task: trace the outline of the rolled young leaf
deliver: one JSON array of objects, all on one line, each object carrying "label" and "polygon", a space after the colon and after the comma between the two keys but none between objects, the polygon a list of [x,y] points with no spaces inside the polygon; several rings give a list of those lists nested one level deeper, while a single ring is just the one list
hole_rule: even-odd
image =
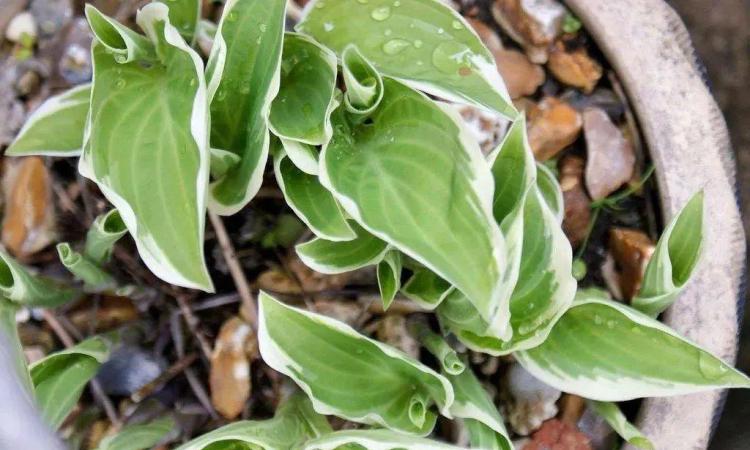
[{"label": "rolled young leaf", "polygon": [[374,111],[380,103],[384,94],[383,79],[377,70],[359,51],[355,46],[349,45],[343,51],[341,56],[343,77],[347,88],[344,98],[344,105],[347,111],[353,114],[368,115]]},{"label": "rolled young leaf", "polygon": [[703,239],[703,192],[699,192],[693,196],[674,219],[670,223],[664,231],[646,268],[640,290],[632,302],[633,307],[646,314],[655,317],[665,310],[674,302],[689,280],[699,260],[701,252]]},{"label": "rolled young leaf", "polygon": [[140,60],[154,61],[156,57],[153,42],[113,19],[103,14],[95,7],[88,2],[85,6],[85,14],[90,27],[96,39],[113,57],[119,63],[128,63]]},{"label": "rolled young leaf", "polygon": [[131,425],[127,426],[114,435],[104,437],[97,448],[97,450],[145,450],[150,449],[157,445],[171,432],[175,429],[176,424],[173,418],[165,417],[145,424]]},{"label": "rolled young leaf", "polygon": [[450,375],[457,375],[464,371],[466,366],[461,360],[453,349],[442,337],[435,333],[424,323],[419,321],[416,321],[410,324],[410,330],[425,348],[437,358],[441,366],[442,370]]},{"label": "rolled young leaf", "polygon": [[295,249],[301,260],[309,267],[318,272],[326,274],[337,274],[351,271],[372,265],[378,264],[389,250],[388,244],[369,233],[354,222],[349,222],[350,228],[355,232],[356,238],[348,241],[338,242],[317,238],[302,244],[297,245]]},{"label": "rolled young leaf", "polygon": [[488,327],[499,335],[507,334],[509,317],[508,302],[511,286],[504,282],[507,263],[506,242],[492,215],[492,175],[477,143],[463,126],[459,117],[452,111],[442,108],[425,96],[391,79],[384,79],[384,99],[365,123],[354,125],[348,124],[345,109],[340,108],[333,114],[334,136],[321,153],[320,179],[324,186],[331,190],[347,213],[368,231],[424,265],[465,293],[488,323]]},{"label": "rolled young leaf", "polygon": [[175,450],[193,450],[233,448],[231,444],[239,444],[241,448],[248,448],[266,450],[287,450],[301,448],[304,443],[310,439],[329,434],[332,430],[325,418],[314,411],[310,402],[302,393],[296,393],[281,405],[272,419],[260,421],[241,421],[235,422],[198,437]]},{"label": "rolled young leaf", "polygon": [[12,362],[17,376],[29,398],[33,395],[33,385],[28,371],[26,358],[19,334],[16,319],[16,314],[20,307],[7,299],[0,298],[0,332],[7,338],[2,342],[8,345],[0,346],[0,352],[4,353],[7,360]]},{"label": "rolled young leaf", "polygon": [[127,233],[127,229],[117,209],[113,209],[108,212],[101,215],[96,218],[87,233],[85,243],[84,254],[88,259],[97,264],[102,264],[108,262],[111,256],[114,244]]},{"label": "rolled young leaf", "polygon": [[195,42],[196,32],[201,16],[201,0],[157,0],[166,4],[169,8],[169,15],[170,23],[175,26],[186,41],[191,44]]},{"label": "rolled young leaf", "polygon": [[91,88],[91,84],[83,84],[48,99],[32,113],[14,140],[5,152],[5,156],[22,156],[35,155],[58,156],[77,156],[82,152],[84,129],[88,113]]},{"label": "rolled young leaf", "polygon": [[88,292],[101,292],[116,289],[117,283],[115,279],[98,265],[78,252],[74,251],[68,243],[61,243],[56,246],[61,263],[78,279],[84,282],[84,289]]},{"label": "rolled young leaf", "polygon": [[18,304],[31,307],[55,307],[73,300],[78,295],[77,291],[56,280],[39,275],[33,274],[4,251],[0,250],[0,294],[11,301]]},{"label": "rolled young leaf", "polygon": [[348,224],[345,216],[337,201],[329,191],[323,187],[316,176],[307,174],[301,170],[289,159],[284,151],[280,149],[274,153],[274,171],[277,182],[289,206],[302,221],[319,237],[331,241],[345,241],[355,239],[357,235]]},{"label": "rolled young leaf", "polygon": [[374,429],[370,430],[344,430],[324,435],[316,439],[311,440],[306,443],[302,450],[334,450],[338,449],[357,450],[402,450],[406,449],[423,450],[461,450],[461,448],[444,442],[416,437],[382,429]]},{"label": "rolled young leaf", "polygon": [[330,50],[317,43],[308,37],[294,33],[285,33],[282,56],[280,90],[272,103],[269,118],[270,128],[275,135],[284,140],[291,140],[313,145],[321,145],[327,142],[332,134],[330,115],[336,104],[334,97],[336,84],[337,66],[336,55]]},{"label": "rolled young leaf", "polygon": [[488,440],[485,431],[469,421],[474,421],[478,422],[492,430],[495,434],[494,439],[488,439],[493,443],[501,442],[500,449],[512,449],[512,444],[502,418],[492,400],[471,369],[467,369],[458,374],[445,376],[450,380],[455,392],[455,400],[450,409],[452,415],[458,418],[467,419],[470,434],[473,430],[472,443]]},{"label": "rolled young leaf", "polygon": [[57,428],[67,416],[77,402],[86,383],[95,376],[101,364],[109,358],[110,344],[102,338],[94,337],[82,342],[75,346],[50,355],[36,362],[30,366],[30,374],[34,386],[37,403],[45,419],[53,428]]},{"label": "rolled young leaf", "polygon": [[604,418],[620,437],[633,446],[646,450],[654,450],[654,447],[650,440],[637,429],[634,425],[630,423],[620,409],[615,403],[609,402],[587,401],[588,405],[594,410],[594,412]]},{"label": "rolled young leaf", "polygon": [[402,260],[400,251],[391,250],[385,254],[382,261],[377,266],[376,271],[379,289],[385,311],[390,306],[400,288],[401,282]]},{"label": "rolled young leaf", "polygon": [[437,414],[430,408],[434,403],[448,416],[448,409],[453,402],[453,390],[446,379],[429,368],[391,347],[362,335],[343,323],[335,319],[286,306],[261,291],[260,297],[258,338],[261,356],[268,365],[293,379],[310,397],[317,413],[337,415],[352,421],[383,426],[400,432],[427,435],[434,427]]},{"label": "rolled young leaf", "polygon": [[141,258],[154,274],[172,284],[209,291],[213,288],[204,260],[203,249],[207,184],[209,172],[209,153],[207,143],[208,119],[206,105],[206,89],[201,60],[168,21],[166,6],[160,3],[151,3],[138,12],[137,21],[158,46],[160,60],[152,64],[137,62],[119,64],[102,44],[95,42],[92,48],[94,75],[90,121],[78,170],[86,177],[96,182],[108,200],[114,204],[135,241]]},{"label": "rolled young leaf", "polygon": [[436,308],[454,289],[451,285],[428,269],[421,268],[416,270],[402,288],[401,291],[406,297],[424,307],[431,310]]},{"label": "rolled young leaf", "polygon": [[510,303],[512,338],[507,339],[485,332],[487,325],[471,303],[459,292],[451,293],[438,309],[441,320],[466,345],[473,350],[496,355],[501,355],[536,346],[542,342],[573,300],[577,284],[572,275],[572,250],[556,216],[548,206],[537,185],[537,167],[527,139],[525,119],[520,118],[513,124],[504,140],[491,157],[496,186],[494,208],[494,214],[504,233],[508,244],[508,276],[505,281],[513,286]]},{"label": "rolled young leaf", "polygon": [[340,54],[350,44],[355,44],[365,57],[376,65],[380,73],[399,80],[413,87],[453,101],[467,102],[512,118],[517,115],[504,84],[498,73],[493,57],[464,18],[443,2],[432,0],[400,0],[397,5],[391,0],[372,0],[354,3],[346,0],[314,0],[307,4],[304,16],[297,27],[298,31],[312,36],[319,42]]},{"label": "rolled young leaf", "polygon": [[229,0],[225,4],[206,70],[211,114],[211,147],[238,154],[240,162],[211,184],[209,192],[210,209],[218,214],[229,215],[236,213],[250,201],[260,187],[269,152],[269,141],[268,118],[271,102],[278,92],[279,86],[286,0],[245,1]]},{"label": "rolled young leaf", "polygon": [[591,399],[602,401],[622,401],[645,397],[679,395],[719,388],[750,387],[750,379],[700,347],[681,337],[665,325],[623,304],[583,294],[556,324],[543,344],[535,348],[515,353],[517,360],[534,376],[557,389]]}]

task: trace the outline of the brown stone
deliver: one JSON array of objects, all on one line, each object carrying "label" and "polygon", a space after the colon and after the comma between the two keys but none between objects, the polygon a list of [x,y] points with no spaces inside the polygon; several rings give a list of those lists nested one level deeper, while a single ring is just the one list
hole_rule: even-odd
[{"label": "brown stone", "polygon": [[379,321],[377,329],[377,336],[378,340],[394,347],[400,350],[410,356],[416,359],[419,357],[420,345],[408,330],[406,320],[403,315],[395,314],[387,314]]},{"label": "brown stone", "polygon": [[567,50],[563,42],[558,41],[552,48],[549,55],[549,60],[547,66],[555,78],[567,85],[581,89],[586,93],[591,93],[602,76],[603,72],[601,65],[589,56],[585,48],[581,47],[571,51]]},{"label": "brown stone", "polygon": [[3,178],[3,186],[5,194],[5,212],[2,228],[2,242],[13,255],[22,258],[30,255],[40,250],[53,242],[54,209],[51,199],[51,177],[42,157],[28,157],[19,159],[6,160],[5,172]]},{"label": "brown stone", "polygon": [[610,232],[609,248],[620,271],[620,287],[624,299],[629,300],[639,291],[643,278],[645,268],[655,249],[653,241],[643,232],[639,230],[623,228],[612,228]]},{"label": "brown stone", "polygon": [[537,0],[533,1],[511,0],[496,0],[492,6],[492,14],[495,19],[509,36],[523,47],[533,63],[546,63],[548,56],[548,47],[560,33],[563,20],[567,11],[557,0]]},{"label": "brown stone", "polygon": [[505,82],[511,98],[518,98],[534,94],[541,85],[545,82],[546,76],[542,67],[531,62],[525,54],[516,50],[509,49],[493,52],[499,72]]},{"label": "brown stone", "polygon": [[566,103],[554,97],[547,97],[528,111],[528,135],[530,145],[537,160],[542,161],[548,160],[576,141],[580,135],[583,123],[581,116],[576,110]]},{"label": "brown stone", "polygon": [[592,199],[597,200],[607,197],[633,178],[635,170],[635,154],[632,144],[625,137],[619,128],[614,125],[604,110],[597,108],[586,108],[583,114],[584,132],[587,148],[587,161],[585,175],[587,189]]},{"label": "brown stone", "polygon": [[591,219],[590,200],[583,186],[583,172],[584,162],[582,158],[570,155],[565,157],[561,160],[559,165],[560,173],[560,183],[563,195],[565,209],[564,214],[564,218],[562,226],[565,233],[573,246],[576,247],[585,239]]}]

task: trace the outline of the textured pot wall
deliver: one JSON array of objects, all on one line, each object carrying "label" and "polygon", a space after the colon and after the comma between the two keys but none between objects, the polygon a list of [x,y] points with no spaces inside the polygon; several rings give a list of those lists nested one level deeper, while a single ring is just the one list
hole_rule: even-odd
[{"label": "textured pot wall", "polygon": [[[728,361],[734,361],[736,356],[738,325],[737,307],[745,270],[745,239],[735,195],[735,170],[726,125],[719,109],[701,78],[687,32],[676,13],[661,0],[566,0],[567,5],[579,16],[613,65],[626,89],[637,115],[655,165],[664,218],[669,220],[696,191],[703,189],[706,195],[706,242],[704,254],[695,277],[674,307],[666,312],[665,321],[679,332]],[[706,449],[715,417],[720,408],[722,392],[715,391],[685,396],[646,400],[637,421],[658,449]]]}]

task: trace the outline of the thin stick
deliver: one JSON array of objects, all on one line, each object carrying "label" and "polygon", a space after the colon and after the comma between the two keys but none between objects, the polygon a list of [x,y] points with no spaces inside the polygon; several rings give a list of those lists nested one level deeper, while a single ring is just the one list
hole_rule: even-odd
[{"label": "thin stick", "polygon": [[224,258],[238,292],[242,300],[242,306],[240,309],[240,313],[245,321],[257,332],[258,326],[257,309],[254,298],[251,292],[249,283],[240,264],[233,246],[222,221],[220,217],[214,213],[209,212],[209,217],[217,237]]},{"label": "thin stick", "polygon": [[196,353],[192,353],[179,360],[160,375],[153,380],[142,387],[137,391],[132,394],[130,398],[134,403],[138,403],[155,392],[159,388],[161,387],[188,367],[197,359]]},{"label": "thin stick", "polygon": [[208,340],[199,328],[199,320],[194,314],[188,303],[183,295],[177,295],[176,298],[181,312],[189,329],[198,341],[202,352],[206,359],[210,361],[211,353],[211,345]]},{"label": "thin stick", "polygon": [[[122,424],[114,406],[104,391],[100,384],[95,378],[89,381],[92,394],[99,404],[100,403],[112,425],[116,430],[121,428]],[[67,349],[75,345],[75,341],[62,325],[54,313],[48,310],[43,310],[43,318]]]}]

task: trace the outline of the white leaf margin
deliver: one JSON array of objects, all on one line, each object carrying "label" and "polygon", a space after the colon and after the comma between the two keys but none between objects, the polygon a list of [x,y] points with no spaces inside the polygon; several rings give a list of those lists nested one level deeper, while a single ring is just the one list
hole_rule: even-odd
[{"label": "white leaf margin", "polygon": [[[574,379],[556,374],[553,369],[546,369],[537,364],[534,359],[525,351],[519,351],[513,354],[519,363],[535,377],[543,382],[564,392],[575,394],[591,400],[617,402],[649,397],[664,397],[688,394],[718,389],[714,385],[704,385],[667,383],[659,379],[663,387],[658,387],[652,384],[640,383],[634,378],[621,377],[617,379],[599,376],[589,377],[582,375]],[[698,349],[711,354],[711,352],[683,337],[667,326],[639,312],[620,303],[603,299],[588,297],[580,297],[575,300],[570,309],[590,304],[598,304],[613,308],[637,324],[664,332]],[[750,378],[744,375],[746,384],[728,385],[722,387],[750,387]]]},{"label": "white leaf margin", "polygon": [[[416,369],[437,379],[443,387],[447,399],[443,405],[438,404],[438,408],[444,417],[451,418],[450,408],[455,399],[454,391],[450,382],[444,377],[421,363],[410,358],[394,348],[356,332],[353,328],[341,322],[326,316],[291,307],[275,299],[261,290],[258,297],[259,312],[258,341],[261,356],[265,363],[275,370],[293,379],[298,386],[302,389],[311,401],[316,412],[323,415],[334,415],[358,422],[386,427],[386,422],[380,414],[369,413],[361,417],[354,417],[340,410],[322,402],[313,396],[311,387],[294,376],[294,371],[304,372],[304,368],[299,366],[273,341],[268,332],[264,307],[264,303],[268,301],[275,302],[282,307],[303,315],[324,326],[351,337],[374,344],[386,355],[394,359],[403,361]],[[290,366],[293,370],[289,370]]]},{"label": "white leaf margin", "polygon": [[[187,45],[177,29],[169,22],[167,6],[161,3],[150,3],[137,12],[136,22],[151,37],[157,35],[153,24],[158,21],[165,21],[164,36],[167,43],[189,55],[194,63],[198,82],[191,120],[191,133],[199,152],[199,168],[196,181],[197,189],[197,200],[198,222],[201,246],[204,239],[205,225],[206,198],[210,165],[210,153],[208,139],[209,114],[205,79],[203,75],[203,63],[198,54]],[[138,252],[146,266],[161,279],[175,285],[212,292],[214,288],[210,280],[207,286],[189,280],[172,265],[165,253],[154,240],[147,236],[139,238],[138,222],[135,213],[129,203],[117,193],[99,181],[93,169],[92,163],[85,151],[79,160],[78,170],[81,175],[97,183],[104,196],[115,206],[135,241]],[[92,114],[90,109],[84,136],[84,147],[90,138]],[[204,255],[202,253],[203,269],[208,274]],[[92,87],[96,79],[92,78]]]},{"label": "white leaf margin", "polygon": [[5,156],[42,156],[71,157],[80,156],[82,152],[82,148],[69,150],[47,149],[31,152],[26,152],[16,153],[12,151],[13,146],[18,141],[40,120],[51,116],[61,111],[90,102],[89,97],[85,100],[74,100],[70,98],[75,96],[79,93],[91,88],[93,83],[85,83],[48,99],[30,115],[12,143],[8,147],[10,151],[6,151]]},{"label": "white leaf margin", "polygon": [[431,450],[463,450],[463,448],[438,441],[406,435],[381,429],[375,430],[346,430],[334,432],[309,441],[304,445],[303,450],[334,450],[348,444],[357,444],[368,450],[391,450],[398,449]]}]

